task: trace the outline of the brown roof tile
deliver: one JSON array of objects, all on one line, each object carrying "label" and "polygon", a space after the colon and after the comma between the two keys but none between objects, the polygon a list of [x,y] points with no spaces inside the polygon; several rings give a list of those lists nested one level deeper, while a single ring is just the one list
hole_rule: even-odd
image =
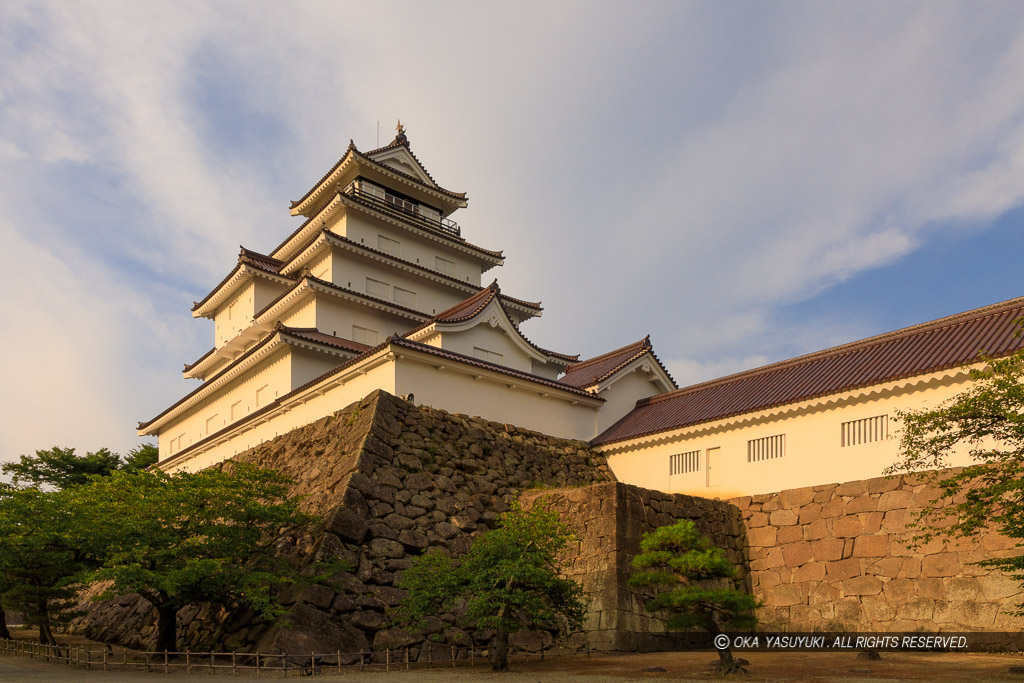
[{"label": "brown roof tile", "polygon": [[635,409],[592,441],[596,444],[611,443],[841,392],[961,366],[976,361],[980,352],[995,357],[1008,355],[1024,348],[1024,338],[1016,334],[1021,327],[1015,322],[1024,316],[1024,297],[1000,303],[692,386],[639,401]]},{"label": "brown roof tile", "polygon": [[616,350],[570,365],[560,381],[580,387],[585,387],[596,383],[612,374],[623,365],[651,350],[650,338],[648,336],[643,339]]}]

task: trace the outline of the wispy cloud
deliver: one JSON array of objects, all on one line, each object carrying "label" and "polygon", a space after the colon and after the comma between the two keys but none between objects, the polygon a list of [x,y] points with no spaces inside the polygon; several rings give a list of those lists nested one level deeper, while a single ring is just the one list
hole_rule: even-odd
[{"label": "wispy cloud", "polygon": [[509,264],[497,274],[509,293],[546,301],[547,314],[525,331],[539,341],[571,352],[598,353],[652,332],[659,351],[682,381],[697,380],[863,335],[857,319],[779,321],[777,311],[902,257],[943,233],[983,227],[1024,199],[1024,9],[1008,4],[983,14],[967,6],[923,4],[793,5],[526,3],[504,6],[475,3],[126,3],[8,3],[0,20],[0,227],[11,264],[0,271],[5,329],[0,354],[6,384],[0,420],[0,459],[55,443],[124,449],[134,443],[133,420],[148,418],[188,389],[173,373],[210,344],[208,322],[192,322],[187,309],[230,269],[238,244],[269,250],[296,225],[286,207],[339,157],[351,136],[363,149],[389,140],[396,116],[408,123],[414,148],[441,183],[471,193],[470,209],[457,215],[469,240],[506,251]]}]

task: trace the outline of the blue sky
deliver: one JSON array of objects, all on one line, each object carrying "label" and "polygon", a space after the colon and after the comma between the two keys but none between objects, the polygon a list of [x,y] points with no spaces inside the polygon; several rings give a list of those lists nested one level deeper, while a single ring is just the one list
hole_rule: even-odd
[{"label": "blue sky", "polygon": [[1,271],[0,460],[53,445],[126,450],[138,442],[133,427],[192,389],[178,372],[212,344],[212,323],[192,320],[189,310],[232,267],[239,246],[268,251],[296,226],[286,209],[341,156],[351,137],[364,150],[389,141],[398,116],[407,126],[413,149],[443,186],[470,194],[470,207],[455,215],[468,239],[484,247],[505,249],[507,265],[493,272],[509,295],[545,302],[545,315],[523,329],[537,344],[590,356],[652,334],[656,350],[681,383],[691,383],[1024,294],[1020,265],[1024,238],[1024,6],[1016,3],[828,3],[521,3],[119,2],[102,3],[6,2],[0,22],[0,227],[7,258]]}]

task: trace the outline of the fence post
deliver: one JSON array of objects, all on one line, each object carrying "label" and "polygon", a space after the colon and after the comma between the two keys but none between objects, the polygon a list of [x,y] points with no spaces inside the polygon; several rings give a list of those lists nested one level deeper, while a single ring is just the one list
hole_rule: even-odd
[{"label": "fence post", "polygon": [[337,665],[339,673],[341,672],[342,668],[341,652],[340,649],[337,652]]},{"label": "fence post", "polygon": [[191,675],[190,650],[186,650],[186,671],[188,675]]},{"label": "fence post", "polygon": [[364,655],[363,651],[360,651],[360,662],[359,667],[360,665],[360,671],[362,671],[364,667]]},{"label": "fence post", "polygon": [[385,671],[388,672],[390,671],[390,648],[386,648],[386,667]]},{"label": "fence post", "polygon": [[470,652],[471,668],[475,667],[475,645],[470,647]]},{"label": "fence post", "polygon": [[310,661],[311,665],[312,675],[316,675],[316,662],[315,653],[311,651],[311,657]]},{"label": "fence post", "polygon": [[405,649],[405,670],[408,671],[410,667],[409,666],[409,649],[407,646]]},{"label": "fence post", "polygon": [[456,655],[455,654],[455,647],[453,644],[451,647],[451,658],[452,668],[455,668]]},{"label": "fence post", "polygon": [[166,675],[169,671],[169,668],[168,664],[169,664],[168,652],[165,648],[164,653],[164,672]]},{"label": "fence post", "polygon": [[258,651],[256,654],[255,664],[256,670],[256,677],[259,678],[260,674],[260,670],[259,657],[260,653]]},{"label": "fence post", "polygon": [[106,672],[107,670],[107,653],[106,649],[104,649],[103,654],[103,671]]},{"label": "fence post", "polygon": [[237,675],[236,652],[234,651],[230,654],[232,654],[232,665],[231,663],[232,669],[232,676],[236,676]]}]

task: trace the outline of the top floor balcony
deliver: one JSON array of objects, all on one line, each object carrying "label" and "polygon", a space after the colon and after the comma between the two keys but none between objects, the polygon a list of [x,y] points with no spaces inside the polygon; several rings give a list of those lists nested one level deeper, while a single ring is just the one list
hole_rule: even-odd
[{"label": "top floor balcony", "polygon": [[356,179],[342,190],[343,194],[362,200],[379,209],[399,215],[404,218],[411,219],[414,224],[455,237],[461,238],[461,231],[459,226],[456,222],[441,216],[439,212],[432,208],[395,195],[379,186],[362,179]]}]

